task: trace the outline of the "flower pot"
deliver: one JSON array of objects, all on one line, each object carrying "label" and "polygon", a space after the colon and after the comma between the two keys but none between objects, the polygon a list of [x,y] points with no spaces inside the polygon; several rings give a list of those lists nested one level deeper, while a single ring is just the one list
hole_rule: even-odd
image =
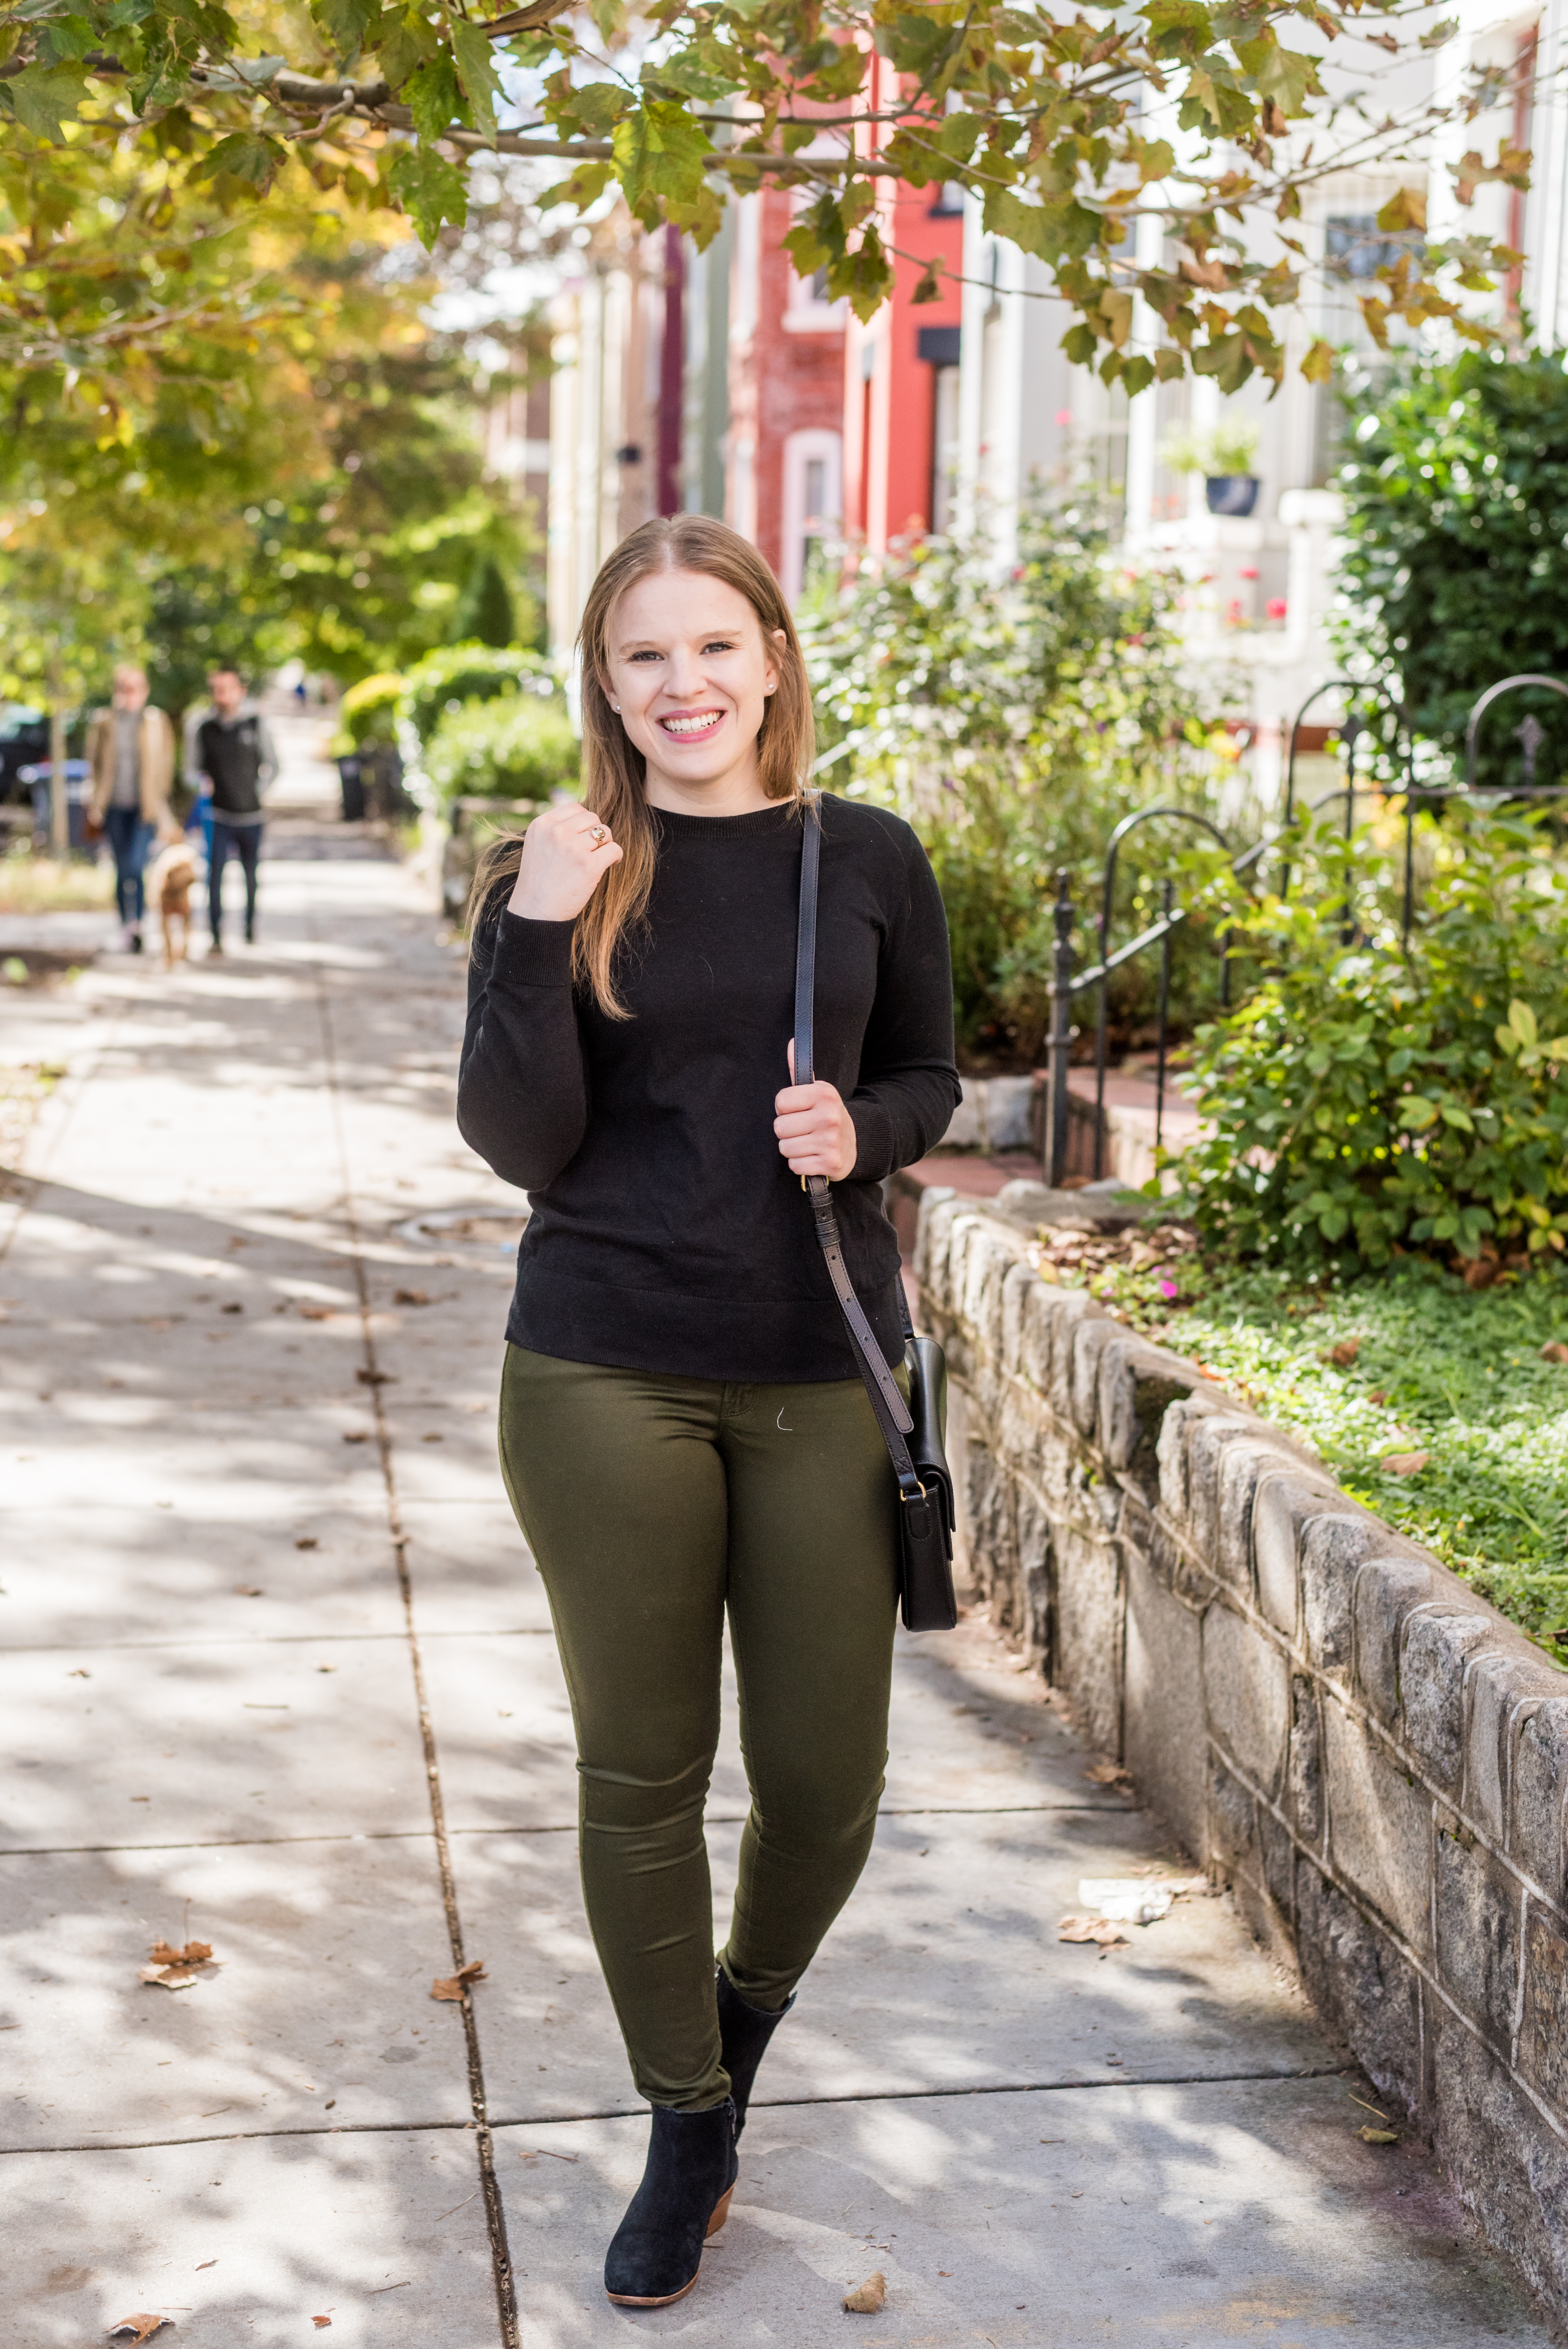
[{"label": "flower pot", "polygon": [[1230,475],[1205,478],[1206,506],[1212,514],[1244,519],[1252,514],[1255,506],[1261,484],[1259,478],[1252,475]]}]

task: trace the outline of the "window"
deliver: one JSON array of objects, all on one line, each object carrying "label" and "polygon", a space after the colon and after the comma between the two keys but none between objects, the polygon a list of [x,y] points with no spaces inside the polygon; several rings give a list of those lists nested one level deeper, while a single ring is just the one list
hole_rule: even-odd
[{"label": "window", "polygon": [[792,432],[785,440],[783,455],[781,558],[780,577],[789,602],[797,603],[820,550],[841,533],[841,434],[822,428]]}]

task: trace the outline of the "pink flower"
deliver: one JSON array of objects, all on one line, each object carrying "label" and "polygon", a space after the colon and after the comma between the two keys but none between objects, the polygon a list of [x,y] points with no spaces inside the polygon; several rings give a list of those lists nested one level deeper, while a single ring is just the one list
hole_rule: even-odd
[{"label": "pink flower", "polygon": [[1259,574],[1257,566],[1243,566],[1239,573],[1239,576],[1243,579],[1251,581],[1258,579]]},{"label": "pink flower", "polygon": [[1056,425],[1059,428],[1065,428],[1070,426],[1073,421],[1072,410],[1064,409],[1057,411],[1054,420]]},{"label": "pink flower", "polygon": [[1267,618],[1272,621],[1282,622],[1287,617],[1287,601],[1283,598],[1270,598],[1265,605],[1265,611]]},{"label": "pink flower", "polygon": [[1178,1285],[1167,1275],[1161,1278],[1158,1284],[1158,1290],[1161,1298],[1169,1299],[1176,1298],[1179,1294]]},{"label": "pink flower", "polygon": [[1241,624],[1243,617],[1243,607],[1239,599],[1232,599],[1226,608],[1225,617],[1228,624],[1234,625]]}]

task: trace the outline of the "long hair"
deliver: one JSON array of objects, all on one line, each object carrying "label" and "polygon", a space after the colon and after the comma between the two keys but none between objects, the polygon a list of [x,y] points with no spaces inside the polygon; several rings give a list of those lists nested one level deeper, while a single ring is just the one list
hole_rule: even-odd
[{"label": "long hair", "polygon": [[[744,595],[757,615],[767,648],[779,668],[779,685],[767,701],[757,741],[758,779],[769,800],[803,803],[814,751],[814,723],[802,652],[789,608],[772,570],[755,547],[730,527],[708,516],[686,513],[648,521],[623,540],[603,564],[587,599],[578,636],[582,678],[583,803],[608,825],[624,855],[599,884],[575,925],[573,946],[573,978],[591,990],[602,1012],[614,1019],[629,1017],[616,989],[614,969],[617,950],[642,922],[653,882],[658,839],[655,815],[645,797],[645,762],[611,707],[606,684],[609,623],[617,600],[634,583],[652,574],[680,571],[718,578]],[[521,842],[515,837],[493,842],[479,860],[469,911],[473,932],[500,885],[514,879],[521,856]]]}]

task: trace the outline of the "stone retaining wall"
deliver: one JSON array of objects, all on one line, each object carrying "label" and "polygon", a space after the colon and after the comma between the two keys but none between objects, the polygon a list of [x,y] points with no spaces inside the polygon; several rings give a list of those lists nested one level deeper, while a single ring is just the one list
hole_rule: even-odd
[{"label": "stone retaining wall", "polygon": [[1311,1454],[1242,1406],[1185,1361],[1143,1341],[1087,1296],[1039,1278],[1030,1226],[992,1205],[934,1190],[922,1204],[915,1266],[924,1322],[946,1345],[954,1387],[950,1431],[965,1500],[962,1563],[1001,1628],[1075,1701],[1096,1744],[1119,1759],[1193,1856],[1231,1883],[1263,1944],[1296,1973],[1327,2026],[1431,2137],[1466,2205],[1560,2313],[1568,2314],[1568,1678],[1447,1570],[1346,1497]]}]

